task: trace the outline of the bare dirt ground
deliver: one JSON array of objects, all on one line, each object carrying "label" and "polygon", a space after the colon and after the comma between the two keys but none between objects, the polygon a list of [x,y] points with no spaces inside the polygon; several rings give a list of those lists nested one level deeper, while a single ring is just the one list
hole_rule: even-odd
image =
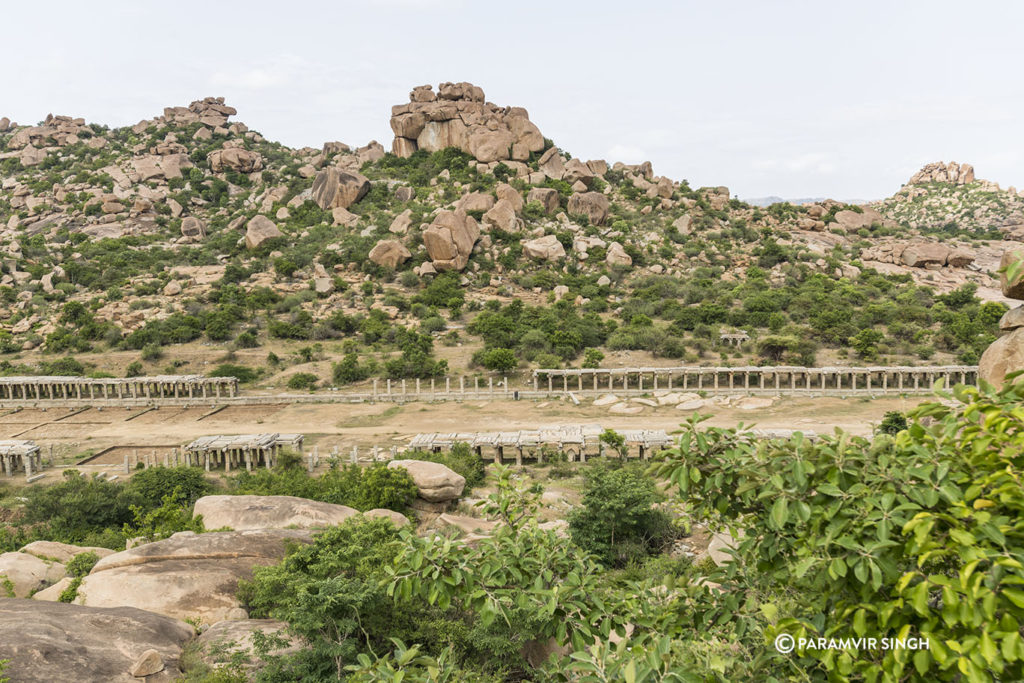
[{"label": "bare dirt ground", "polygon": [[[375,445],[384,450],[404,447],[413,435],[423,432],[509,431],[561,424],[594,423],[613,429],[662,429],[671,433],[693,413],[672,407],[646,407],[638,415],[612,415],[606,407],[594,407],[589,399],[577,407],[566,399],[541,401],[481,401],[393,404],[287,404],[260,406],[231,406],[217,410],[208,407],[144,409],[112,408],[77,412],[63,409],[25,410],[0,415],[0,438],[32,438],[48,453],[52,452],[55,466],[68,466],[102,450],[116,447],[120,450],[91,463],[87,467],[122,465],[124,453],[136,450],[143,454],[183,445],[200,436],[223,434],[269,433],[304,433],[306,450],[316,446],[323,455],[336,448],[345,455],[356,445],[364,454]],[[769,408],[746,410],[725,406],[703,409],[713,416],[706,424],[727,427],[743,425],[769,429],[796,429],[830,434],[836,427],[861,436],[869,434],[888,410],[906,411],[928,398],[780,398]],[[60,477],[55,468],[50,477]]]}]

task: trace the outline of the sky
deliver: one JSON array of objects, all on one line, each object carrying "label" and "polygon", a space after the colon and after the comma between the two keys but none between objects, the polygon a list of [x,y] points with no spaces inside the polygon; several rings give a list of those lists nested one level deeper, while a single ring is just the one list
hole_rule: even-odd
[{"label": "sky", "polygon": [[90,2],[49,0],[44,14],[35,3],[8,4],[2,11],[4,80],[0,93],[0,116],[31,124],[54,112],[114,126],[131,124],[208,95],[223,96],[249,127],[292,147],[316,146],[333,139],[359,146],[374,138],[390,149],[390,107],[407,101],[412,86],[466,80],[482,87],[490,103],[525,107],[544,135],[575,157],[634,163],[650,159],[656,174],[688,180],[692,187],[725,185],[739,197],[874,199],[892,194],[923,164],[941,160],[973,163],[979,178],[1024,188],[1024,3],[1013,0],[845,2],[683,0],[664,2],[421,0],[193,2]]}]

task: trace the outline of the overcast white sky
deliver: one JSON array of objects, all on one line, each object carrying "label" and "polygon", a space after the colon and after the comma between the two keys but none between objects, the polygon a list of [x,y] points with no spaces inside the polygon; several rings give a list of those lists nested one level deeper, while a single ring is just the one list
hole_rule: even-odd
[{"label": "overcast white sky", "polygon": [[575,156],[632,162],[651,159],[655,172],[698,185],[726,185],[739,196],[878,198],[893,193],[920,165],[937,160],[970,161],[981,178],[1024,187],[1024,1],[723,1],[616,2],[423,0],[246,2],[191,1],[69,2],[50,0],[43,11],[36,3],[6,3],[0,13],[3,30],[0,115],[32,124],[50,112],[83,116],[90,121],[122,126],[207,95],[222,95],[240,111],[236,119],[289,146],[319,146],[328,139],[360,145],[373,138],[390,147],[389,107],[406,101],[412,85],[467,80],[483,87],[490,102],[526,107],[544,135]]}]

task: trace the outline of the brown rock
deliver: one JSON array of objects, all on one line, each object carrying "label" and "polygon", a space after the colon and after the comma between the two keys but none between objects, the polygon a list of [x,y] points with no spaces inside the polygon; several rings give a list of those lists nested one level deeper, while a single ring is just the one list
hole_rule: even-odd
[{"label": "brown rock", "polygon": [[511,206],[513,211],[517,214],[522,210],[524,203],[522,196],[514,187],[506,183],[498,183],[495,189],[495,193],[499,201],[502,200],[507,201]]},{"label": "brown rock", "polygon": [[415,189],[409,186],[400,186],[395,191],[395,197],[397,201],[404,202],[408,202],[415,198]]},{"label": "brown rock", "polygon": [[413,460],[394,460],[388,463],[388,469],[404,469],[410,474],[418,489],[420,497],[429,502],[438,503],[456,499],[461,496],[466,483],[466,479],[441,463]]},{"label": "brown rock", "polygon": [[996,386],[1001,386],[1007,374],[1020,370],[1024,370],[1024,328],[1018,328],[999,338],[989,346],[983,354],[979,362],[979,376],[984,380]]},{"label": "brown rock", "polygon": [[999,322],[1000,330],[1009,331],[1024,327],[1024,306],[1019,306],[1009,310],[1002,316]]},{"label": "brown rock", "polygon": [[26,553],[44,559],[66,564],[71,559],[80,553],[92,552],[101,558],[114,553],[115,551],[107,548],[86,546],[80,546],[53,541],[34,541],[21,548],[19,552]]},{"label": "brown rock", "polygon": [[139,680],[132,675],[132,668],[146,651],[155,651],[161,660],[162,668],[146,678],[146,683],[162,683],[180,678],[179,658],[184,646],[194,635],[193,628],[179,620],[129,607],[103,608],[45,601],[3,600],[0,609],[0,639],[5,657],[10,660],[5,671],[12,681],[20,683],[53,683],[59,681],[101,681],[105,683],[134,683]]},{"label": "brown rock", "polygon": [[181,226],[181,234],[185,237],[195,240],[200,240],[206,237],[206,226],[201,220],[193,216],[190,216],[183,219]]},{"label": "brown rock", "polygon": [[370,190],[370,183],[367,178],[354,171],[345,171],[334,167],[330,167],[317,173],[312,186],[312,198],[322,210],[328,210],[338,207],[347,208],[361,199]]},{"label": "brown rock", "polygon": [[588,192],[584,193],[573,193],[568,202],[568,214],[573,215],[581,215],[587,217],[591,225],[602,225],[607,220],[609,209],[609,202],[606,196],[598,192]]},{"label": "brown rock", "polygon": [[544,212],[550,214],[558,208],[560,203],[558,191],[552,188],[542,188],[537,187],[531,188],[527,196],[527,202],[539,202],[544,209]]},{"label": "brown rock", "polygon": [[342,505],[338,505],[289,496],[229,495],[213,495],[199,498],[194,505],[194,516],[202,516],[205,528],[217,529],[226,527],[238,531],[257,529],[318,528],[339,524],[346,519],[358,514],[358,510]]},{"label": "brown rock", "polygon": [[465,211],[476,211],[485,212],[490,210],[495,205],[495,199],[492,195],[481,192],[471,192],[461,197],[456,204],[456,209],[461,209]]},{"label": "brown rock", "polygon": [[411,209],[407,209],[396,216],[389,227],[389,232],[400,235],[405,235],[411,225]]},{"label": "brown rock", "polygon": [[538,160],[538,167],[540,171],[550,178],[555,179],[562,179],[565,172],[565,166],[557,148],[553,147],[547,150]]},{"label": "brown rock", "polygon": [[263,166],[262,156],[257,152],[237,147],[228,147],[212,151],[208,157],[211,170],[215,172],[232,171],[243,173],[249,173],[261,170]]},{"label": "brown rock", "polygon": [[[7,552],[0,555],[0,581],[5,585],[0,587],[0,596],[24,598],[29,596],[32,592],[43,588],[58,581],[65,576],[64,565],[56,562],[49,562],[31,554],[20,552]],[[4,592],[5,588],[14,594],[9,596]]]},{"label": "brown rock", "polygon": [[207,623],[219,622],[240,605],[236,595],[238,580],[250,578],[253,567],[275,564],[284,556],[288,543],[309,543],[313,537],[310,531],[287,529],[257,530],[201,533],[180,532],[167,539],[145,544],[102,558],[80,585],[75,603],[99,607],[129,606],[177,618],[198,618]]},{"label": "brown rock", "polygon": [[947,265],[961,268],[966,267],[973,263],[975,259],[973,254],[965,249],[954,249],[948,254],[947,261]]},{"label": "brown rock", "polygon": [[139,656],[132,666],[129,672],[133,677],[140,678],[144,678],[162,671],[165,667],[163,659],[159,652],[154,649],[148,649]]},{"label": "brown rock", "polygon": [[619,242],[612,242],[608,247],[605,260],[608,265],[613,266],[627,267],[632,265],[632,259]]},{"label": "brown rock", "polygon": [[930,264],[945,265],[950,252],[950,248],[942,244],[930,243],[915,243],[907,246],[903,251],[901,257],[904,264],[909,266],[922,268]]},{"label": "brown rock", "polygon": [[378,241],[369,254],[370,260],[384,267],[394,269],[411,257],[411,253],[400,241],[391,239]]},{"label": "brown rock", "polygon": [[519,230],[521,226],[521,222],[517,217],[512,203],[505,199],[501,199],[488,211],[483,215],[483,223],[493,226],[506,232],[514,232]]},{"label": "brown rock", "polygon": [[473,247],[480,235],[479,227],[474,219],[461,210],[453,211],[441,211],[422,235],[424,244],[436,270],[462,270],[466,266]]},{"label": "brown rock", "polygon": [[247,224],[247,228],[245,238],[246,247],[251,250],[257,248],[266,241],[275,238],[284,236],[283,234],[271,220],[265,216],[261,215],[255,215]]},{"label": "brown rock", "polygon": [[535,239],[526,241],[522,243],[524,255],[530,258],[541,260],[554,261],[565,257],[565,252],[564,247],[559,241],[555,235],[546,235]]}]

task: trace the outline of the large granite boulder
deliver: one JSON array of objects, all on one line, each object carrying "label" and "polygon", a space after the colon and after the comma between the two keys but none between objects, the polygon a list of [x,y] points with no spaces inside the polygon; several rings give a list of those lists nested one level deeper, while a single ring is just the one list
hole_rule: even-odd
[{"label": "large granite boulder", "polygon": [[[54,683],[60,681],[119,683],[134,683],[141,680],[132,675],[132,670],[147,651],[155,650],[160,669],[144,678],[147,683],[162,683],[180,678],[179,658],[183,647],[194,635],[193,627],[176,619],[129,607],[99,608],[61,603],[24,600],[4,600],[0,605],[0,653],[9,660],[4,674],[19,683]],[[147,661],[154,662],[154,657],[150,654]]]},{"label": "large granite boulder", "polygon": [[542,206],[545,213],[551,213],[559,207],[559,196],[558,191],[552,188],[544,188],[537,187],[531,188],[527,196],[527,202],[537,202]]},{"label": "large granite boulder", "polygon": [[318,172],[312,186],[312,198],[319,207],[324,210],[330,210],[338,207],[347,208],[361,199],[370,189],[370,183],[368,179],[355,171],[342,170],[334,167],[329,167]]},{"label": "large granite boulder", "polygon": [[439,212],[431,224],[422,234],[423,242],[436,270],[461,270],[465,268],[473,248],[480,235],[480,229],[475,219],[462,210]]},{"label": "large granite boulder", "polygon": [[569,199],[567,207],[569,215],[584,216],[589,220],[591,225],[603,225],[607,219],[609,211],[609,202],[606,196],[601,193],[592,191],[583,193],[574,193]]},{"label": "large granite boulder", "polygon": [[986,349],[979,362],[979,374],[982,379],[997,386],[1002,385],[1006,375],[1017,370],[1024,370],[1024,328],[1018,328],[999,338]]},{"label": "large granite boulder", "polygon": [[395,269],[411,257],[411,252],[398,240],[391,239],[387,240],[380,240],[367,255],[371,261],[387,268]]},{"label": "large granite boulder", "polygon": [[194,515],[203,517],[204,526],[209,529],[229,528],[238,531],[262,529],[309,528],[322,528],[339,524],[350,517],[359,514],[354,508],[291,496],[229,495],[213,495],[199,498],[194,505]]},{"label": "large granite boulder", "polygon": [[265,216],[261,215],[255,215],[247,224],[245,242],[248,249],[256,249],[266,241],[275,238],[284,236],[283,234],[277,227],[275,223]]},{"label": "large granite boulder", "polygon": [[207,624],[226,619],[240,604],[235,596],[239,579],[250,579],[253,567],[273,564],[283,559],[288,544],[312,542],[311,531],[286,529],[256,530],[202,533],[180,532],[167,539],[138,546],[101,559],[80,585],[75,603],[101,607],[130,606],[177,618],[198,618]]},{"label": "large granite boulder", "polygon": [[907,246],[903,251],[901,257],[904,264],[908,266],[922,268],[932,264],[940,266],[945,265],[951,251],[948,246],[936,243],[915,243]]},{"label": "large granite boulder", "polygon": [[530,258],[541,260],[554,261],[565,257],[566,253],[564,247],[559,241],[555,235],[546,235],[541,237],[525,241],[522,244],[524,255]]},{"label": "large granite boulder", "polygon": [[58,562],[45,560],[31,554],[20,552],[7,552],[0,555],[0,597],[21,598],[29,597],[31,593],[42,589],[62,579],[66,574],[64,565]]},{"label": "large granite boulder", "polygon": [[261,170],[263,166],[263,159],[259,152],[251,151],[237,147],[229,147],[212,151],[208,156],[211,170],[215,172],[232,171],[243,173],[250,173]]},{"label": "large granite boulder", "polygon": [[461,495],[465,487],[466,479],[443,464],[425,461],[413,460],[393,460],[387,465],[391,469],[406,469],[417,486],[419,496],[430,503],[442,503],[456,499]]}]

